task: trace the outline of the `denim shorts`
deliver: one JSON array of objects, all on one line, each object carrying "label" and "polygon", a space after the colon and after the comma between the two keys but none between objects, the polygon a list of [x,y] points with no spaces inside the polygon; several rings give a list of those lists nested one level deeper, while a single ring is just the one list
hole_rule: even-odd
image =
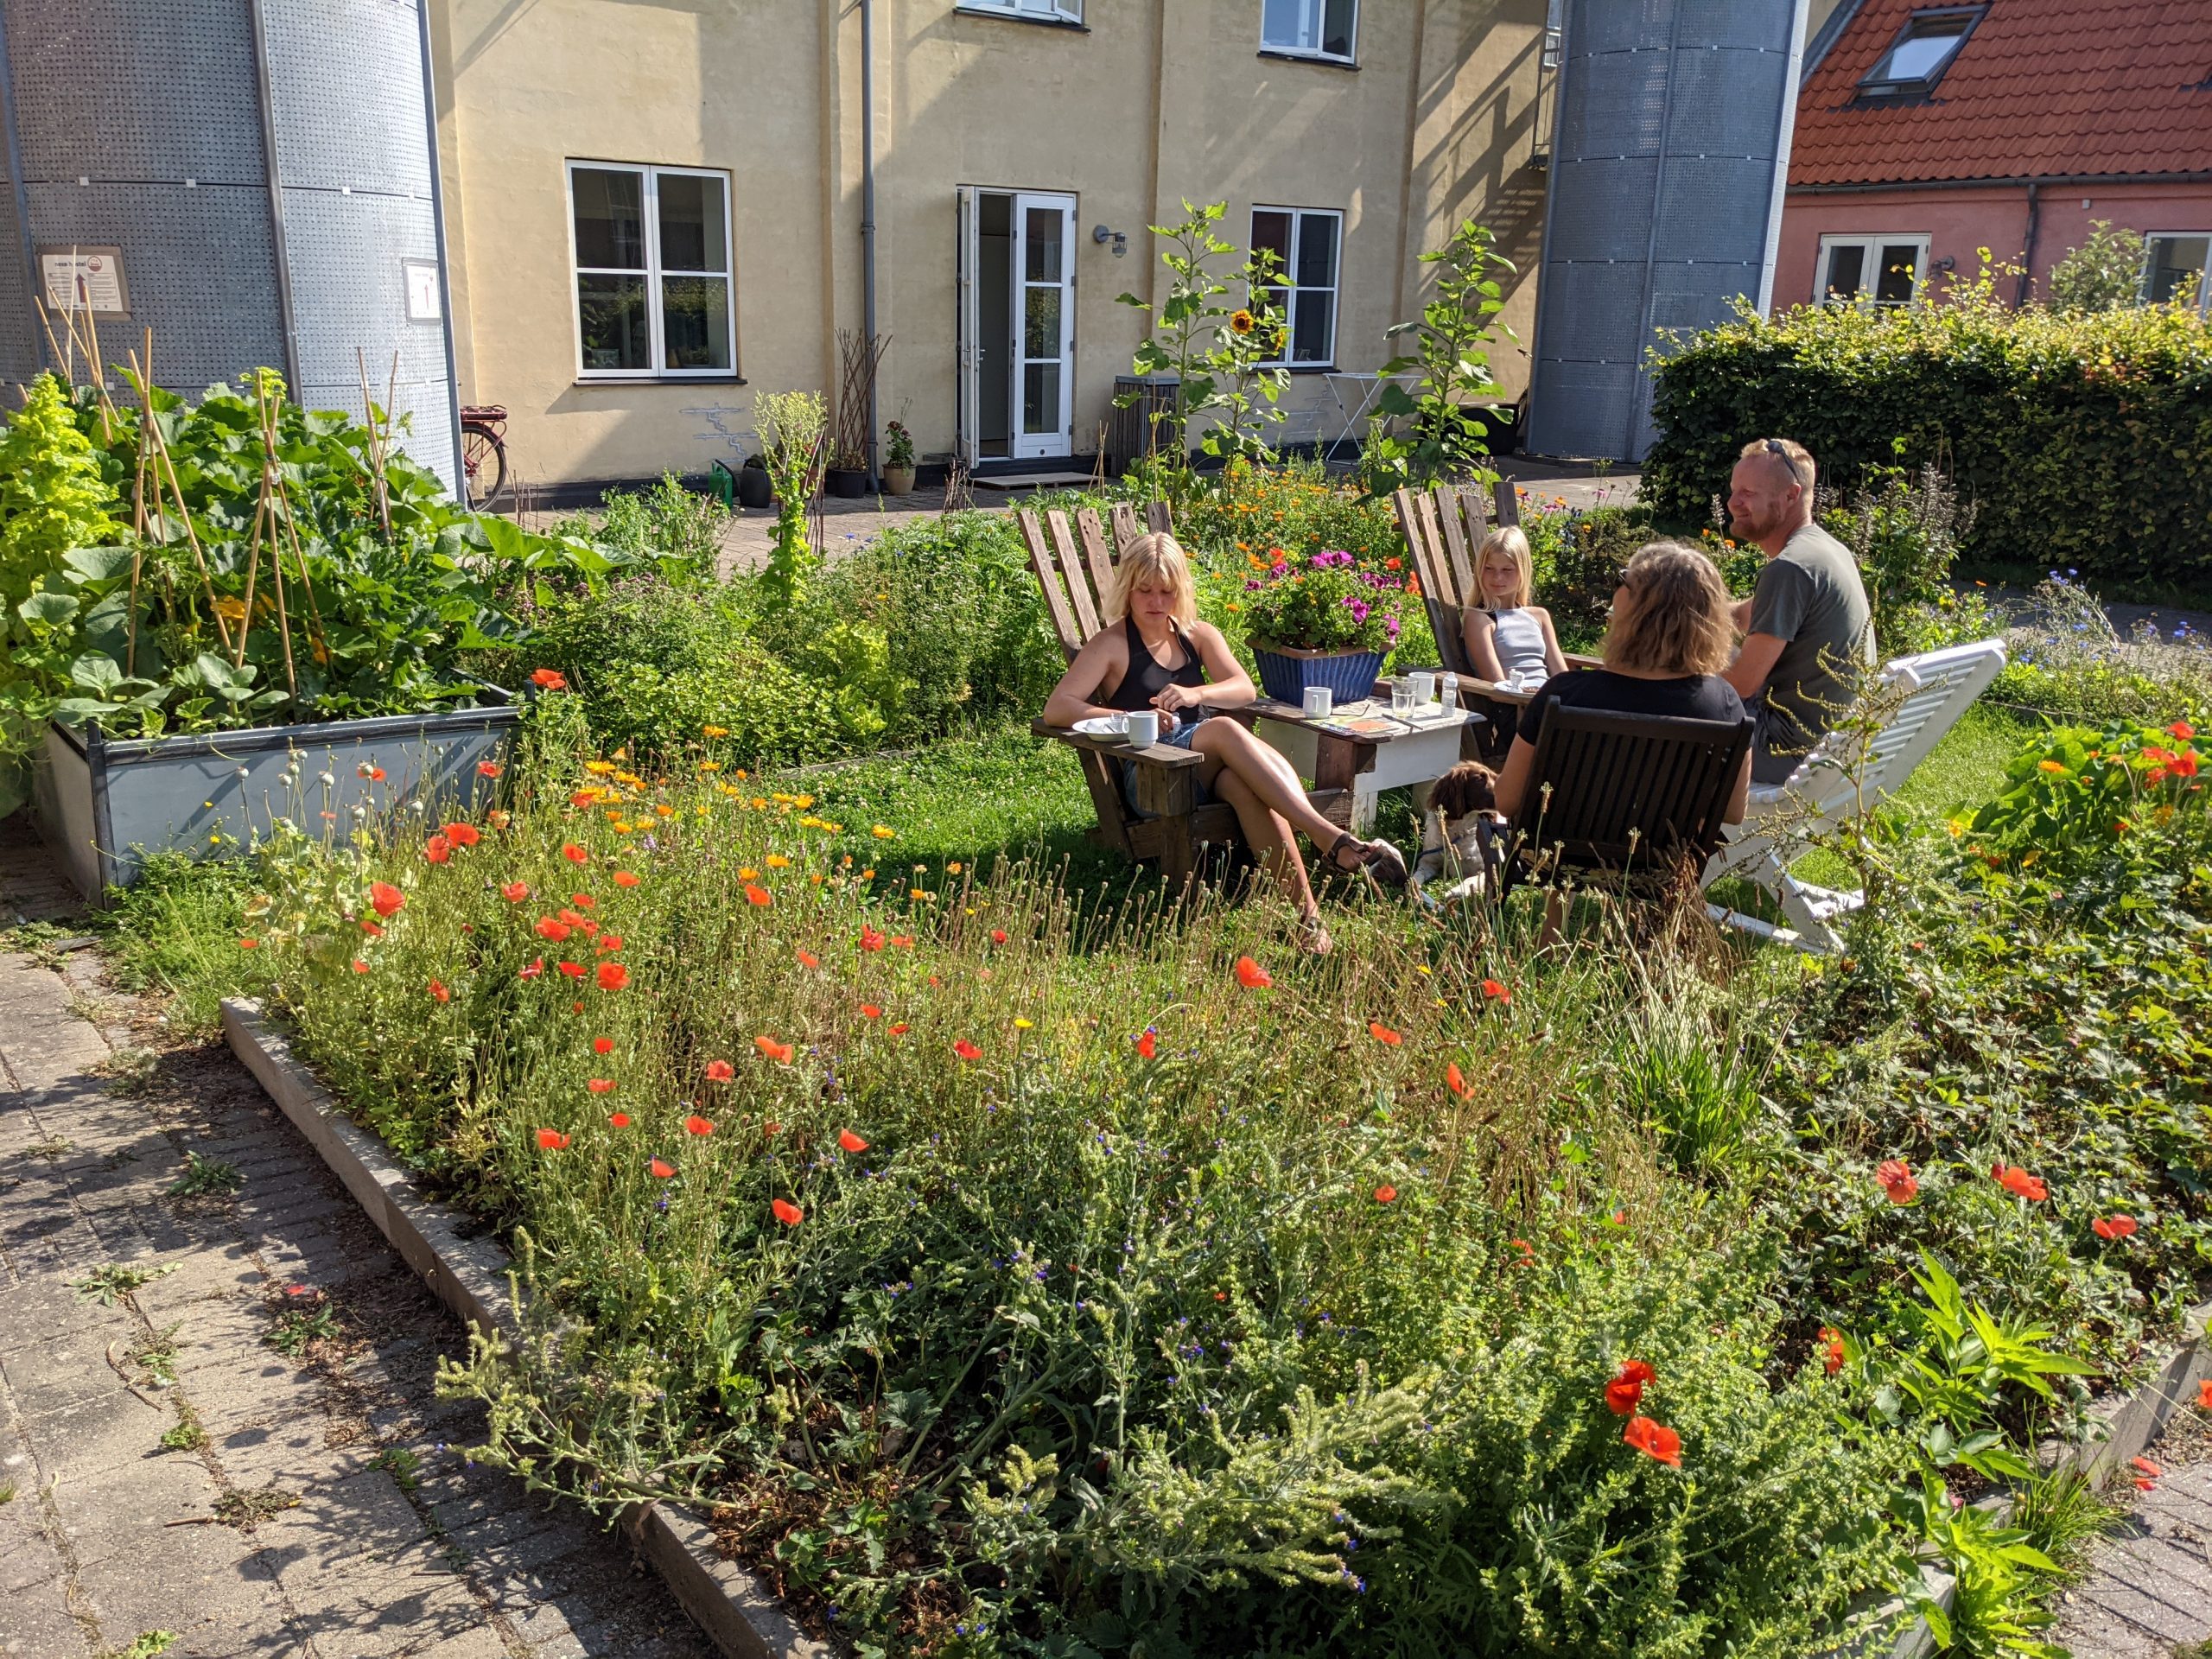
[{"label": "denim shorts", "polygon": [[[1157,817],[1157,814],[1147,811],[1136,805],[1135,786],[1137,767],[1134,760],[1121,762],[1122,793],[1125,802],[1138,817],[1144,818]],[[1200,721],[1195,719],[1182,721],[1173,733],[1164,733],[1159,741],[1161,746],[1190,750]],[[1214,799],[1212,792],[1204,783],[1194,779],[1194,804],[1206,804]]]}]

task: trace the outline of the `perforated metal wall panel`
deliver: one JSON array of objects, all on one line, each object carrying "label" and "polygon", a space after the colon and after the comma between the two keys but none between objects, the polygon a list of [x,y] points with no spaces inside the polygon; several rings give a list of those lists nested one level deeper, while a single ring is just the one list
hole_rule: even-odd
[{"label": "perforated metal wall panel", "polygon": [[[409,452],[452,485],[457,472],[447,340],[442,321],[410,320],[404,261],[439,262],[431,126],[416,0],[0,0],[35,244],[118,246],[132,315],[103,324],[103,349],[154,327],[158,379],[188,393],[264,365],[287,371],[302,402],[360,411],[359,349],[379,397],[398,354],[401,408],[413,416]],[[0,242],[0,306],[17,318],[29,313],[19,237]],[[21,378],[30,367],[7,364],[11,341],[0,336],[0,371]],[[288,296],[294,332],[288,348],[283,321]]]},{"label": "perforated metal wall panel", "polygon": [[1556,139],[1551,164],[1527,443],[1533,454],[1641,460],[1654,441],[1646,353],[1662,330],[1694,331],[1726,320],[1737,296],[1768,303],[1804,29],[1806,0],[1567,0]]},{"label": "perforated metal wall panel", "polygon": [[17,251],[22,244],[15,192],[0,169],[0,381],[20,384],[35,374],[41,364],[35,322],[27,285],[28,276]]}]

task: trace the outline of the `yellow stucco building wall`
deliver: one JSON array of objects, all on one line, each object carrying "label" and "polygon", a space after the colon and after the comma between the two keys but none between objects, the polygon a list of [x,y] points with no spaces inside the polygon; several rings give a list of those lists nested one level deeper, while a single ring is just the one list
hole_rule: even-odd
[{"label": "yellow stucco building wall", "polygon": [[[836,389],[836,331],[862,320],[861,16],[856,0],[433,0],[432,32],[461,400],[507,405],[510,461],[524,486],[695,473],[745,453],[756,390]],[[1075,196],[1071,450],[1087,458],[1147,321],[1116,296],[1152,296],[1165,279],[1148,226],[1179,219],[1182,200],[1228,202],[1225,237],[1246,244],[1255,204],[1342,213],[1334,367],[1372,371],[1391,353],[1383,330],[1418,312],[1426,269],[1417,260],[1465,217],[1481,217],[1521,266],[1504,317],[1525,340],[1530,330],[1543,199],[1537,110],[1545,0],[1362,0],[1350,64],[1264,53],[1261,0],[1084,0],[1081,27],[1033,21],[938,0],[875,0],[874,26],[879,332],[890,336],[879,394],[883,418],[904,418],[926,461],[954,452],[958,440],[959,187]],[[567,163],[575,160],[726,170],[729,179],[736,374],[673,381],[581,378]],[[1338,404],[1319,373],[1298,373],[1287,402],[1310,410],[1299,429],[1334,436]],[[1526,380],[1526,354],[1509,343],[1498,352],[1499,375],[1515,392]],[[1097,226],[1127,235],[1124,257],[1091,238]]]}]

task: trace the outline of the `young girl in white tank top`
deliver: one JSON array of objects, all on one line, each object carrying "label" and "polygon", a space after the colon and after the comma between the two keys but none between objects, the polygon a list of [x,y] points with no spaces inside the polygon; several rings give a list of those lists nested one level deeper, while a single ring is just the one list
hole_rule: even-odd
[{"label": "young girl in white tank top", "polygon": [[1567,668],[1548,609],[1529,603],[1533,588],[1533,559],[1527,537],[1518,526],[1504,526],[1492,531],[1481,544],[1475,563],[1480,608],[1470,607],[1462,613],[1465,643],[1477,675],[1490,681],[1509,683],[1564,673]]}]

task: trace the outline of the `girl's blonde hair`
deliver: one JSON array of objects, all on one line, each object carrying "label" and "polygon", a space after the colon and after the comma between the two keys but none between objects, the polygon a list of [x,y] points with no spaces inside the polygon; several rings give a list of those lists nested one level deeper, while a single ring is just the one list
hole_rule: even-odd
[{"label": "girl's blonde hair", "polygon": [[1714,674],[1729,664],[1733,638],[1729,593],[1716,565],[1706,554],[1677,541],[1658,541],[1643,546],[1629,561],[1621,575],[1622,596],[1615,607],[1601,649],[1607,667],[1671,677]]},{"label": "girl's blonde hair", "polygon": [[1119,622],[1128,615],[1129,594],[1142,587],[1164,588],[1174,596],[1174,615],[1180,627],[1186,629],[1197,620],[1196,585],[1187,556],[1171,533],[1151,531],[1133,540],[1122,555],[1111,594],[1106,598],[1106,623]]},{"label": "girl's blonde hair", "polygon": [[1495,529],[1485,537],[1476,555],[1475,570],[1478,602],[1486,602],[1488,596],[1482,585],[1482,571],[1484,562],[1492,552],[1501,553],[1511,560],[1518,577],[1510,608],[1527,607],[1533,598],[1533,558],[1529,541],[1521,527],[1509,525]]}]

